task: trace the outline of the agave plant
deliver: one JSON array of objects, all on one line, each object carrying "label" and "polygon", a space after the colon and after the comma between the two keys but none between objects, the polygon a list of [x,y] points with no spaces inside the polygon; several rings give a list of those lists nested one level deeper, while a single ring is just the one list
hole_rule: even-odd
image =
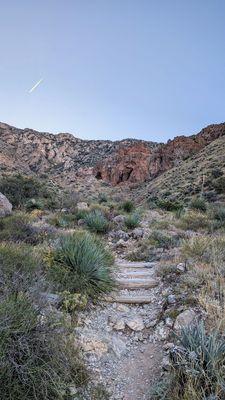
[{"label": "agave plant", "polygon": [[111,274],[111,267],[113,263],[113,257],[109,251],[104,246],[100,240],[96,238],[88,232],[77,232],[75,233],[61,238],[59,246],[53,250],[48,260],[50,266],[49,271],[50,275],[61,290],[68,290],[75,293],[76,292],[89,295],[95,297],[101,294],[109,291],[113,288],[114,284]]}]

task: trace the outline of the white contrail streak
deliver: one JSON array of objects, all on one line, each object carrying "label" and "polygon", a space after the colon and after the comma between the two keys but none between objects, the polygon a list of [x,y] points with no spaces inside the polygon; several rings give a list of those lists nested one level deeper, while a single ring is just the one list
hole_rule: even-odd
[{"label": "white contrail streak", "polygon": [[43,79],[42,77],[28,92],[29,93],[31,93],[42,83]]}]

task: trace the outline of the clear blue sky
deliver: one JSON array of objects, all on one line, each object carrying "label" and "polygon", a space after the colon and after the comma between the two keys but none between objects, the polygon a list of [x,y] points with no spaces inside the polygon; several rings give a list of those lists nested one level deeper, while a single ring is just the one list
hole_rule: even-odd
[{"label": "clear blue sky", "polygon": [[[225,121],[225,0],[37,0],[1,0],[0,5],[0,55],[0,120],[21,128],[30,127],[41,131],[74,133],[78,137],[96,139],[101,138],[118,139],[129,137],[158,141],[164,141],[177,135],[195,133],[208,124]],[[43,76],[44,82],[30,95],[28,90]]]}]

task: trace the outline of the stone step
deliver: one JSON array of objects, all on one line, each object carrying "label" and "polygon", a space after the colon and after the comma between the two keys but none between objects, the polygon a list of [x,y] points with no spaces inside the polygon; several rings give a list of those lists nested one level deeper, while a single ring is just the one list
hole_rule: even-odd
[{"label": "stone step", "polygon": [[155,262],[136,262],[122,261],[118,261],[115,263],[116,267],[123,268],[135,268],[137,269],[142,268],[146,269],[149,268],[153,268],[155,266]]},{"label": "stone step", "polygon": [[129,295],[114,295],[105,299],[107,302],[129,304],[148,304],[152,302],[152,300],[150,296],[146,295],[132,295],[134,296],[127,294]]},{"label": "stone step", "polygon": [[136,278],[132,279],[126,278],[123,279],[117,278],[116,281],[120,288],[127,289],[140,289],[142,288],[145,289],[157,287],[158,283],[155,279],[149,278],[140,279]]},{"label": "stone step", "polygon": [[116,276],[119,278],[126,278],[133,279],[137,278],[144,279],[149,277],[149,279],[152,275],[151,271],[147,270],[148,269],[143,270],[139,269],[141,270],[134,270],[122,271],[122,270],[118,272]]}]

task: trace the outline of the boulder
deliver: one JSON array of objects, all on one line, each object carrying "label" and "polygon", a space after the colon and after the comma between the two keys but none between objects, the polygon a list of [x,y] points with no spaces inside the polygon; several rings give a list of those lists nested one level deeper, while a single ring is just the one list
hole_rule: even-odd
[{"label": "boulder", "polygon": [[144,235],[144,229],[142,228],[135,228],[132,232],[132,237],[135,239],[139,239],[143,237]]},{"label": "boulder", "polygon": [[113,218],[113,222],[118,223],[116,224],[120,224],[124,223],[125,219],[125,216],[123,215],[118,215]]},{"label": "boulder", "polygon": [[174,326],[174,330],[176,331],[180,331],[182,329],[192,325],[196,322],[197,316],[194,310],[190,309],[184,311],[180,314],[178,316],[176,319]]},{"label": "boulder", "polygon": [[6,196],[4,196],[1,192],[0,194],[0,217],[4,217],[11,214],[12,210],[12,205],[9,201]]}]

